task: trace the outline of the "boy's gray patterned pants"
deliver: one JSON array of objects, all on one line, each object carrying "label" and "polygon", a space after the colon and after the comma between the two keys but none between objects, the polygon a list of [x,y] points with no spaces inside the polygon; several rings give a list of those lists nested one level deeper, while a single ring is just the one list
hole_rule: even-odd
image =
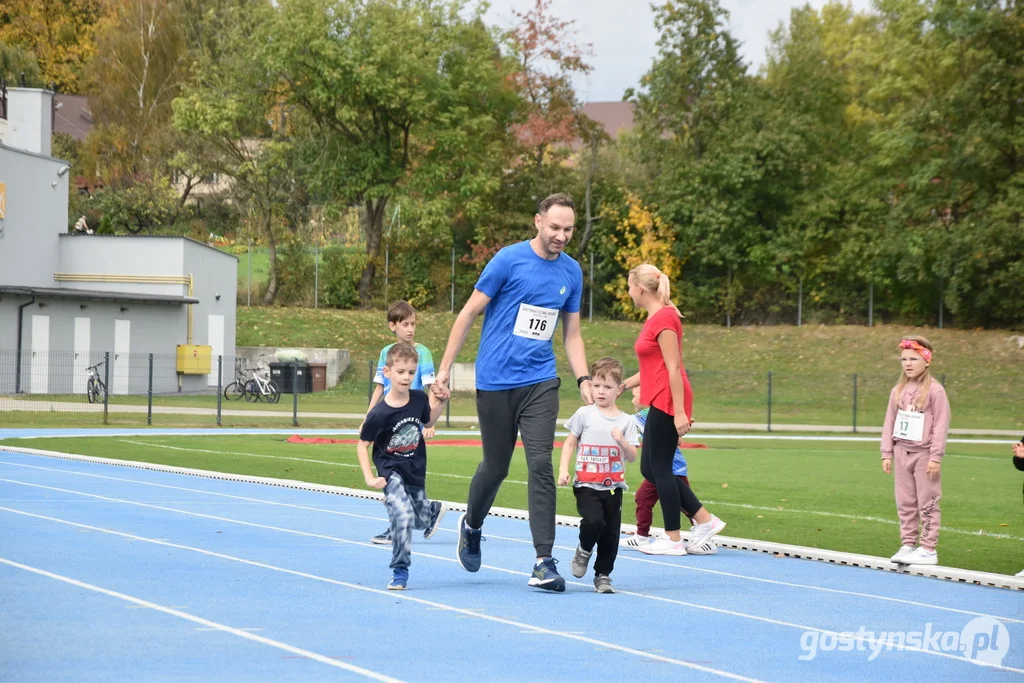
[{"label": "boy's gray patterned pants", "polygon": [[413,529],[423,530],[429,528],[431,521],[431,503],[426,496],[424,488],[407,486],[400,475],[392,472],[384,490],[385,496],[385,506],[389,514],[393,553],[390,568],[409,568],[411,561],[411,538]]}]

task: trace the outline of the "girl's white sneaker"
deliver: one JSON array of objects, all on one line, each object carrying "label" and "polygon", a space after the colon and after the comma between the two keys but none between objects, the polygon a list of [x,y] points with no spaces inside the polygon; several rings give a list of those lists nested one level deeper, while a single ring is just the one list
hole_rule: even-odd
[{"label": "girl's white sneaker", "polygon": [[638,552],[653,555],[663,555],[682,556],[687,554],[685,543],[682,539],[676,543],[666,536],[656,538],[653,542],[637,547]]},{"label": "girl's white sneaker", "polygon": [[907,556],[903,563],[911,565],[938,565],[937,551],[929,551],[922,547],[918,547],[911,553]]},{"label": "girl's white sneaker", "polygon": [[907,564],[907,558],[915,552],[916,548],[913,546],[903,545],[896,554],[895,554],[890,558],[892,562],[902,564]]}]

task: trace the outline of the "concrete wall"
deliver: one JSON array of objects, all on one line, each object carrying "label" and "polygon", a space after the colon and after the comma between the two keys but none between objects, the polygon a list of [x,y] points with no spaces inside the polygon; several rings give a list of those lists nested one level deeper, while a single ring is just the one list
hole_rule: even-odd
[{"label": "concrete wall", "polygon": [[[237,257],[189,240],[182,240],[183,250],[182,274],[192,274],[194,282],[193,296],[201,302],[193,306],[193,343],[213,346],[214,364],[218,355],[223,355],[227,382],[233,380],[236,336],[236,313]],[[207,379],[207,386],[216,387],[216,374],[211,374]]]},{"label": "concrete wall", "polygon": [[8,127],[3,139],[4,144],[10,147],[48,156],[51,152],[53,113],[53,92],[34,88],[8,87]]},{"label": "concrete wall", "polygon": [[[53,273],[58,269],[58,235],[67,230],[68,194],[68,173],[58,177],[58,171],[68,165],[60,161],[0,147],[0,182],[6,186],[6,217],[0,221],[0,284],[41,287],[54,287]],[[0,319],[0,329],[10,323],[7,319]]]},{"label": "concrete wall", "polygon": [[[25,308],[20,390],[24,393],[84,394],[85,367],[103,361],[105,352],[110,354],[109,387],[112,395],[147,393],[149,378],[149,354],[153,353],[153,385],[155,393],[174,393],[179,389],[176,367],[176,345],[185,340],[186,307],[181,305],[80,301],[39,297],[38,302]],[[12,393],[18,388],[16,342],[0,348],[0,393]],[[206,391],[208,384],[206,375],[182,377],[181,391]],[[120,329],[128,331],[128,351],[118,350],[115,344],[116,321],[123,321]],[[34,318],[45,318],[49,336],[46,340],[34,339]],[[0,315],[14,321],[18,304],[6,298],[0,305]],[[81,331],[88,329],[88,335],[80,334],[77,342],[85,345],[76,347],[76,323]],[[48,354],[34,351],[41,343],[49,347]],[[225,375],[230,378],[232,368],[227,368]],[[87,320],[86,327],[75,319]],[[107,369],[101,369],[101,378]]]},{"label": "concrete wall", "polygon": [[[350,363],[350,355],[348,349],[299,348],[307,357],[307,361],[311,363],[327,363],[326,385],[328,389],[337,385],[341,377],[347,369]],[[250,370],[255,369],[262,371],[269,370],[269,363],[276,362],[275,352],[283,348],[293,349],[297,347],[236,347],[236,353],[237,357],[244,360]]]}]

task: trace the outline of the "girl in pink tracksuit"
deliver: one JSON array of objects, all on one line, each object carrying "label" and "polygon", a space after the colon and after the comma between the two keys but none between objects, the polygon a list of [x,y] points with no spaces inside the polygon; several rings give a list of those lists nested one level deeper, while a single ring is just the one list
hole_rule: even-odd
[{"label": "girl in pink tracksuit", "polygon": [[[881,452],[883,471],[887,474],[895,472],[895,492],[902,539],[902,547],[891,559],[895,563],[933,565],[938,563],[936,548],[940,523],[941,467],[950,421],[950,407],[944,388],[930,376],[933,346],[923,337],[913,336],[902,340],[899,346],[902,371],[899,382],[891,392],[882,434]],[[920,546],[917,538],[920,524]]]}]

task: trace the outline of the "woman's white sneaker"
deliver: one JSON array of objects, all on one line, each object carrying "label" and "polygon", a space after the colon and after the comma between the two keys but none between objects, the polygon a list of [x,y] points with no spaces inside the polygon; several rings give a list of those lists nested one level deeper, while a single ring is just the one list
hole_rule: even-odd
[{"label": "woman's white sneaker", "polygon": [[711,519],[707,522],[702,524],[695,524],[691,530],[689,546],[696,548],[701,546],[709,541],[726,527],[726,523],[721,520],[715,515],[711,515]]},{"label": "woman's white sneaker", "polygon": [[659,537],[647,544],[636,547],[639,552],[652,555],[663,555],[682,556],[687,554],[685,543],[682,539],[679,541],[673,541],[667,537]]},{"label": "woman's white sneaker", "polygon": [[913,546],[903,545],[896,554],[893,555],[890,559],[893,563],[907,564],[907,558],[915,552],[916,548]]}]

